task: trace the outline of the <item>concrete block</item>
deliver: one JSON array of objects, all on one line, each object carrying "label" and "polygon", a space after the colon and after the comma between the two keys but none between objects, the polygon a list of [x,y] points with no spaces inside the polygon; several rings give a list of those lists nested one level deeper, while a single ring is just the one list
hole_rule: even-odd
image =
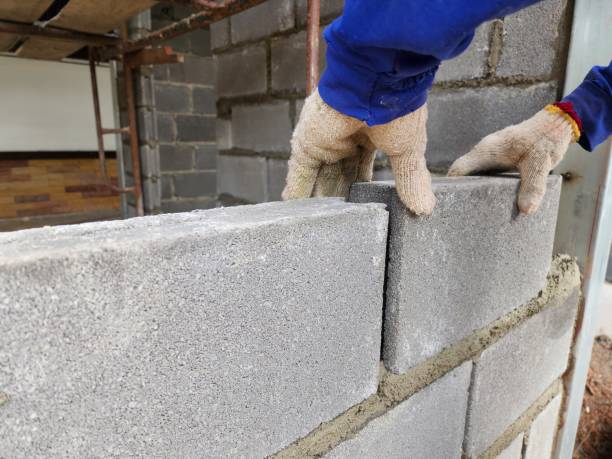
[{"label": "concrete block", "polygon": [[538,212],[529,216],[517,214],[516,199],[519,182],[515,176],[494,177],[434,178],[433,186],[438,202],[432,216],[423,218],[413,216],[399,200],[392,182],[359,183],[352,186],[350,200],[354,202],[386,202],[390,211],[390,227],[383,358],[387,368],[396,373],[402,373],[535,297],[545,284],[551,261],[561,181],[557,175],[548,179],[548,191]]},{"label": "concrete block", "polygon": [[193,146],[184,144],[161,144],[159,147],[160,163],[161,171],[165,172],[170,171],[185,170],[189,170],[193,169],[194,163],[194,151]]},{"label": "concrete block", "polygon": [[524,435],[522,433],[516,437],[507,448],[506,448],[498,455],[496,459],[522,459],[522,451]]},{"label": "concrete block", "polygon": [[233,148],[232,134],[231,129],[232,124],[230,120],[220,118],[216,118],[216,139],[219,150],[228,150]]},{"label": "concrete block", "polygon": [[397,406],[390,411],[372,421],[353,438],[341,444],[324,457],[328,459],[379,458],[392,459],[421,459],[442,458],[446,459],[461,458],[463,436],[471,369],[471,362],[466,362]]},{"label": "concrete block", "polygon": [[217,112],[216,107],[216,94],[213,88],[193,88],[193,112],[199,114],[216,115]]},{"label": "concrete block", "polygon": [[349,204],[332,198],[279,203],[25,231],[0,235],[0,362],[0,391],[9,398],[0,408],[0,450],[3,456],[14,458],[53,457],[266,457],[376,392],[380,346],[382,294],[386,238],[387,213],[381,206]]},{"label": "concrete block", "polygon": [[169,81],[179,82],[209,86],[214,86],[216,79],[216,74],[215,63],[212,57],[202,57],[190,54],[185,56],[185,60],[183,64],[177,65],[169,65],[168,69]]},{"label": "concrete block", "polygon": [[[344,0],[321,0],[321,19],[329,19],[334,18],[342,13],[344,6]],[[305,26],[307,23],[307,0],[297,0],[297,20],[299,26]]]},{"label": "concrete block", "polygon": [[[267,89],[267,69],[266,65],[267,53],[264,45],[257,45],[244,48],[238,51],[231,52],[215,55],[217,66],[217,83],[216,88],[219,96],[224,97],[228,97],[261,93],[265,93]],[[248,78],[244,77],[248,74]]]},{"label": "concrete block", "polygon": [[281,194],[285,186],[287,173],[287,160],[277,159],[269,159],[267,162],[267,182],[268,192],[267,201],[279,201],[282,199]]},{"label": "concrete block", "polygon": [[557,49],[560,38],[559,32],[565,35],[570,33],[569,27],[562,29],[562,20],[567,4],[567,0],[545,0],[505,18],[504,24],[503,45],[501,56],[496,71],[497,75],[504,76],[510,76],[517,75],[531,77],[549,77],[555,67],[557,57]]},{"label": "concrete block", "polygon": [[550,459],[552,455],[555,438],[559,421],[559,417],[562,400],[562,396],[560,393],[552,400],[533,422],[528,435],[526,451],[524,459]]},{"label": "concrete block", "polygon": [[226,18],[220,21],[215,22],[210,25],[211,39],[211,48],[214,50],[228,46],[230,45],[229,19]]},{"label": "concrete block", "polygon": [[565,300],[557,298],[544,310],[511,331],[503,338],[484,351],[474,365],[466,438],[464,445],[469,457],[476,457],[486,450],[552,383],[562,375],[567,366],[580,290],[576,288]]},{"label": "concrete block", "polygon": [[174,183],[175,195],[178,197],[185,197],[189,198],[193,197],[210,196],[215,196],[217,187],[216,181],[217,177],[215,171],[207,171],[205,172],[181,173],[174,175]]},{"label": "concrete block", "polygon": [[[301,32],[287,37],[279,37],[271,41],[271,85],[273,90],[282,90],[305,91],[306,87],[306,32]],[[320,44],[319,67],[322,71],[325,66],[326,41],[321,37]]]},{"label": "concrete block", "polygon": [[489,52],[490,35],[492,27],[492,22],[488,22],[477,28],[474,39],[467,50],[452,60],[444,61],[440,67],[436,75],[436,81],[444,81],[461,80],[479,78],[484,76],[487,70],[487,63]]},{"label": "concrete block", "polygon": [[267,168],[266,159],[262,157],[252,156],[219,155],[217,165],[217,172],[218,194],[226,194],[252,203],[263,202],[267,201]]},{"label": "concrete block", "polygon": [[157,126],[158,140],[161,142],[172,142],[176,140],[176,126],[174,118],[172,115],[158,113],[156,117],[157,121]]},{"label": "concrete block", "polygon": [[175,213],[190,212],[194,210],[203,210],[217,208],[217,202],[215,198],[207,197],[185,199],[175,200],[177,199],[162,201],[161,210],[164,213]]},{"label": "concrete block", "polygon": [[431,92],[428,101],[429,110],[427,159],[429,165],[436,167],[447,167],[456,159],[467,152],[486,135],[530,117],[545,106],[556,99],[556,85],[543,83],[524,88],[510,87],[492,87],[469,89],[445,90],[436,90]]},{"label": "concrete block", "polygon": [[216,135],[216,121],[215,117],[208,116],[188,115],[180,115],[176,117],[177,133],[177,140],[187,142],[214,142]]},{"label": "concrete block", "polygon": [[289,101],[281,101],[266,104],[234,106],[232,112],[232,131],[234,147],[261,152],[289,152],[292,128],[289,110]]},{"label": "concrete block", "polygon": [[264,3],[238,14],[231,16],[231,40],[234,44],[242,42],[255,40],[266,37],[275,33],[284,31],[295,27],[295,7],[294,0],[269,0]]},{"label": "concrete block", "polygon": [[216,169],[218,151],[216,145],[212,144],[196,146],[195,151],[195,165],[196,169],[205,170],[212,170]]},{"label": "concrete block", "polygon": [[172,182],[173,180],[172,176],[168,175],[165,175],[161,177],[161,199],[163,200],[172,198],[173,194],[173,186]]},{"label": "concrete block", "polygon": [[209,28],[202,28],[191,32],[185,35],[190,42],[190,49],[192,53],[198,56],[206,57],[212,55],[211,38],[211,33]]}]

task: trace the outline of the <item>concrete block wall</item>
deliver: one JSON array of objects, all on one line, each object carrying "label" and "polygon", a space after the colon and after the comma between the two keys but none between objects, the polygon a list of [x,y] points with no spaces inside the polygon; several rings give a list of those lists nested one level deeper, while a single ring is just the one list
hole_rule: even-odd
[{"label": "concrete block wall", "polygon": [[[217,65],[218,113],[217,135],[220,152],[217,187],[223,203],[278,201],[284,183],[291,133],[297,121],[305,95],[306,53],[306,0],[270,0],[264,4],[211,26],[212,46]],[[478,29],[474,41],[465,53],[441,66],[429,99],[429,130],[428,163],[433,170],[445,170],[452,161],[469,150],[480,138],[496,130],[527,118],[558,97],[564,78],[563,72],[569,37],[572,0],[546,0],[514,15],[484,24]],[[322,25],[326,25],[342,12],[343,0],[322,0]],[[325,41],[322,40],[321,68],[325,65]],[[240,160],[220,160],[230,156],[239,156]],[[238,170],[230,167],[238,162],[241,166]]]},{"label": "concrete block wall", "polygon": [[[580,274],[576,262],[565,255],[552,257],[548,242],[558,198],[558,180],[552,177],[543,210],[522,219],[513,212],[518,180],[513,177],[438,180],[434,187],[441,203],[432,217],[417,219],[394,203],[395,190],[388,184],[361,185],[359,204],[331,198],[264,204],[76,226],[48,228],[0,235],[0,363],[0,451],[11,457],[106,456],[329,458],[412,457],[549,459],[563,398],[562,376],[567,366],[579,294]],[[412,296],[418,330],[405,322],[387,320],[400,305],[391,301],[391,277],[408,271],[411,264],[421,267],[409,277],[402,297]],[[475,322],[456,333],[451,318],[467,312],[466,299],[474,299],[486,281],[491,292],[485,297],[492,314],[477,305],[469,319]],[[431,290],[444,290],[449,272],[467,274],[463,287],[435,302],[413,287],[421,283]],[[394,368],[393,340],[405,333],[418,334],[419,341],[403,347],[409,365]],[[478,225],[460,217],[471,205],[492,218]],[[417,241],[426,233],[435,241],[420,240],[423,247],[393,244],[398,235]],[[459,267],[453,265],[453,253],[462,253],[461,245],[476,252]],[[452,239],[446,248],[435,244],[436,233]],[[461,235],[454,240],[446,231],[449,224]],[[430,271],[440,274],[440,284],[432,283]],[[449,324],[444,331],[436,328],[437,320]],[[495,204],[486,208],[486,195]],[[481,273],[469,265],[482,265]]]},{"label": "concrete block wall", "polygon": [[[216,207],[217,156],[216,135],[216,104],[215,71],[210,42],[210,30],[202,29],[166,42],[177,51],[185,55],[185,63],[178,64],[143,67],[138,71],[135,84],[136,89],[144,205],[146,214],[156,214],[162,212],[179,212]],[[131,24],[132,36],[163,27],[190,14],[190,9],[176,5],[172,6],[157,5],[151,10],[138,16]],[[128,176],[131,176],[131,165],[126,154]],[[130,151],[126,143],[125,152]]]}]

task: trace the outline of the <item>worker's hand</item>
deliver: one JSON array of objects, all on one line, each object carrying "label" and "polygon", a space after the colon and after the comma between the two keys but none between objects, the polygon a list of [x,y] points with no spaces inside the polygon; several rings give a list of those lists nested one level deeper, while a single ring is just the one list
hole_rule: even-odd
[{"label": "worker's hand", "polygon": [[435,198],[431,190],[431,179],[425,164],[424,154],[426,143],[426,133],[425,126],[427,115],[426,107],[384,125],[369,127],[362,121],[338,112],[326,104],[315,91],[306,101],[292,139],[292,154],[290,159],[286,186],[283,192],[283,200],[317,196],[347,196],[351,184],[356,181],[371,181],[375,148],[381,149],[388,155],[395,176],[398,193],[405,205],[416,214],[430,214],[435,206]]},{"label": "worker's hand", "polygon": [[518,207],[521,212],[527,214],[533,213],[538,209],[546,190],[547,177],[552,169],[560,162],[567,150],[570,142],[575,141],[580,134],[578,129],[569,116],[555,106],[548,106],[531,118],[517,125],[510,126],[485,137],[468,153],[455,161],[449,171],[448,176],[460,176],[485,171],[493,170],[497,171],[518,170],[521,176],[521,181],[518,198]]}]

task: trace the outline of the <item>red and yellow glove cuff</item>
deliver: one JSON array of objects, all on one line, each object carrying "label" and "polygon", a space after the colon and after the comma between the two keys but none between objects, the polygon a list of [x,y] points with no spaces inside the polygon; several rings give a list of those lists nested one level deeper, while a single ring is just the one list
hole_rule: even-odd
[{"label": "red and yellow glove cuff", "polygon": [[574,142],[577,142],[581,135],[582,127],[582,123],[580,118],[574,109],[572,102],[558,102],[558,103],[547,105],[544,109],[549,112],[557,114],[563,116],[571,125],[574,136]]}]

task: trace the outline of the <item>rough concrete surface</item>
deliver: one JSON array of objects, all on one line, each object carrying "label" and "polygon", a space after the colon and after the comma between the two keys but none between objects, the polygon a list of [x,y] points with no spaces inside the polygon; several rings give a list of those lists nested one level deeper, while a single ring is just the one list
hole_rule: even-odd
[{"label": "rough concrete surface", "polygon": [[400,201],[391,182],[359,183],[352,187],[350,200],[357,202],[388,202],[390,218],[383,356],[386,368],[396,373],[402,373],[528,301],[544,286],[550,264],[560,188],[560,177],[551,177],[548,182],[548,191],[538,212],[530,216],[518,215],[515,203],[519,181],[513,176],[494,177],[435,178],[433,184],[438,203],[432,216],[424,218],[414,217]]},{"label": "rough concrete surface", "polygon": [[371,422],[353,438],[341,444],[324,457],[329,459],[378,458],[392,459],[397,458],[423,459],[440,458],[449,459],[461,457],[461,445],[463,438],[465,416],[472,363],[467,362],[417,393],[391,410]]},{"label": "rough concrete surface", "polygon": [[500,340],[484,351],[474,365],[465,446],[467,456],[474,457],[480,455],[502,435],[556,379],[566,370],[579,294],[577,286],[572,294],[564,301],[557,301],[513,330]]},{"label": "rough concrete surface", "polygon": [[521,459],[522,455],[522,450],[524,434],[521,434],[515,438],[510,445],[506,448],[498,455],[496,459]]},{"label": "rough concrete surface", "polygon": [[556,432],[559,420],[559,416],[562,400],[562,394],[557,395],[534,421],[529,431],[524,459],[550,459],[552,454]]},{"label": "rough concrete surface", "polygon": [[0,407],[0,455],[13,458],[57,457],[260,457],[273,453],[376,392],[379,367],[382,296],[387,214],[380,206],[357,206],[333,199],[276,203],[74,226],[49,228],[0,235],[0,390],[9,400]]}]

